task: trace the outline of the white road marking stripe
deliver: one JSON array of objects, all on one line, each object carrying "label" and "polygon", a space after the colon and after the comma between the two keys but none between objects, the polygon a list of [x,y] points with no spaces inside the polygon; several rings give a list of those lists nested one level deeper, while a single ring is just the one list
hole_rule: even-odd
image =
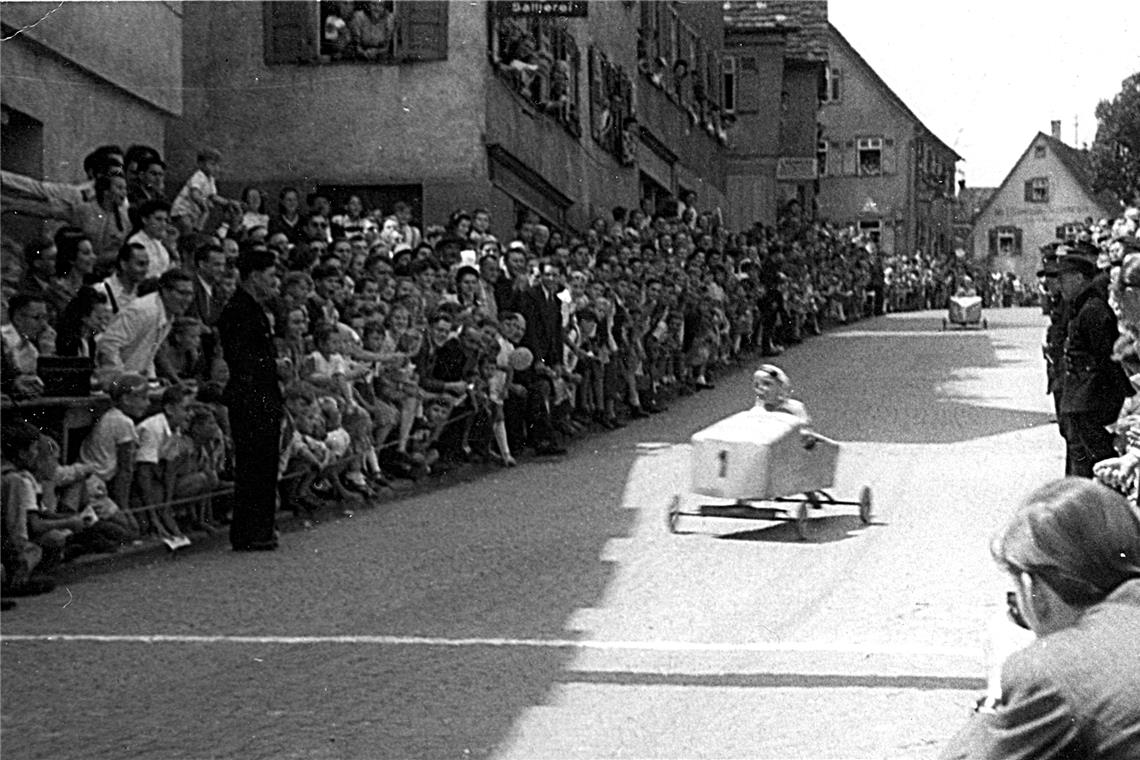
[{"label": "white road marking stripe", "polygon": [[725,643],[675,641],[619,641],[551,639],[481,638],[450,638],[374,635],[310,636],[272,636],[77,634],[0,634],[0,643],[31,642],[71,642],[145,644],[255,644],[288,645],[334,644],[394,646],[485,647],[522,647],[594,650],[605,651],[770,653],[841,653],[850,654],[958,657],[979,658],[984,654],[980,648],[926,646],[911,644],[853,644],[818,642],[759,642]]},{"label": "white road marking stripe", "polygon": [[945,331],[933,329],[929,330],[855,330],[823,333],[823,337],[832,338],[901,337],[924,337],[941,336],[945,337],[966,335],[971,336],[988,335],[987,331],[976,329],[953,329]]}]

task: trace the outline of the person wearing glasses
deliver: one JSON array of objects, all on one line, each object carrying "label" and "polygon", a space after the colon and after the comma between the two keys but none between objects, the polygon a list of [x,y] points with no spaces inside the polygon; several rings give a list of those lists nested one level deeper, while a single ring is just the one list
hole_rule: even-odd
[{"label": "person wearing glasses", "polygon": [[[1067,478],[1046,484],[1029,494],[992,540],[991,554],[1014,588],[1008,629],[996,626],[995,649],[1014,650],[998,663],[985,696],[976,703],[974,714],[943,750],[942,760],[1080,758],[1084,760],[1122,760],[1140,758],[1140,515],[1123,496],[1097,483],[1082,478]],[[1018,618],[1024,628],[1017,646],[1005,646]]]},{"label": "person wearing glasses", "polygon": [[122,373],[137,373],[149,378],[156,378],[154,359],[169,334],[175,319],[183,315],[191,305],[195,294],[191,275],[180,269],[171,269],[161,275],[156,292],[136,298],[118,312],[106,329],[96,339],[96,376],[105,382]]},{"label": "person wearing glasses", "polygon": [[1119,334],[1116,317],[1108,303],[1108,277],[1096,269],[1096,248],[1089,243],[1078,242],[1058,250],[1059,285],[1069,313],[1064,349],[1064,375],[1060,409],[1063,434],[1066,440],[1066,475],[1092,478],[1094,465],[1099,461],[1116,456],[1113,435],[1105,427],[1115,423],[1125,398],[1134,393],[1122,368],[1112,359]]}]

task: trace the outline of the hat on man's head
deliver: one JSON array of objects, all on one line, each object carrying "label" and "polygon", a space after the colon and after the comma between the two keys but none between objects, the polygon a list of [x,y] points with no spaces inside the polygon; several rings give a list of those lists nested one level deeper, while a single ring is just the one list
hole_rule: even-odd
[{"label": "hat on man's head", "polygon": [[1064,252],[1060,246],[1057,251],[1059,256],[1072,255],[1080,256],[1095,261],[1101,252],[1098,246],[1086,239],[1078,239],[1064,244]]},{"label": "hat on man's head", "polygon": [[1091,278],[1095,276],[1097,272],[1096,260],[1082,255],[1069,253],[1057,257],[1058,274],[1076,273]]}]

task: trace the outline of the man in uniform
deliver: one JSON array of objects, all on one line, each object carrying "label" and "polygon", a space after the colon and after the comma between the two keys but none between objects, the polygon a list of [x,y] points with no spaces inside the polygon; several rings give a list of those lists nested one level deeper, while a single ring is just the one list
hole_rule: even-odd
[{"label": "man in uniform", "polygon": [[228,407],[235,448],[235,502],[230,528],[230,540],[234,551],[271,551],[278,547],[275,525],[279,449],[284,408],[282,393],[278,383],[277,362],[271,322],[266,309],[278,287],[275,255],[264,247],[243,251],[236,260],[241,284],[222,311],[218,324],[221,342],[231,375],[224,392],[224,402]]},{"label": "man in uniform", "polygon": [[1116,420],[1125,397],[1132,392],[1124,371],[1112,358],[1114,346],[1118,336],[1117,320],[1108,302],[1108,273],[1098,273],[1096,265],[1096,247],[1088,243],[1080,241],[1065,247],[1065,253],[1058,256],[1060,286],[1068,314],[1064,352],[1064,385],[1059,408],[1067,446],[1066,475],[1091,478],[1095,462],[1117,455],[1113,446],[1113,435],[1105,428]]},{"label": "man in uniform", "polygon": [[[1050,322],[1046,332],[1043,348],[1047,374],[1047,393],[1053,396],[1056,417],[1060,426],[1061,420],[1060,407],[1064,375],[1063,369],[1064,345],[1066,334],[1065,302],[1061,295],[1058,263],[1056,250],[1059,244],[1055,242],[1041,246],[1041,267],[1036,274],[1042,283],[1042,312],[1049,317]],[[1063,429],[1059,431],[1064,438]]]}]

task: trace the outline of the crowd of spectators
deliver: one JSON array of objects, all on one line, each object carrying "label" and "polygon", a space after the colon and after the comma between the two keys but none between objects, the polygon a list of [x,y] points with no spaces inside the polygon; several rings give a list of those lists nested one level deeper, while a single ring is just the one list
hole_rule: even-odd
[{"label": "crowd of spectators", "polygon": [[[232,438],[223,397],[229,370],[217,330],[219,315],[239,283],[236,262],[243,251],[267,249],[279,263],[270,310],[286,413],[280,457],[281,506],[305,519],[373,498],[398,479],[418,479],[471,460],[514,466],[522,455],[560,456],[568,438],[661,412],[672,398],[711,388],[719,370],[753,354],[772,356],[830,323],[844,323],[887,310],[938,305],[964,272],[957,260],[887,259],[851,230],[800,218],[793,207],[777,225],[732,232],[692,194],[661,207],[616,208],[581,231],[556,229],[533,214],[506,226],[483,208],[455,211],[443,225],[417,226],[409,202],[371,210],[355,195],[335,211],[328,198],[286,186],[269,214],[261,190],[246,186],[235,200],[218,194],[221,154],[202,149],[194,172],[176,194],[165,188],[166,163],[154,148],[102,146],[85,158],[86,184],[44,183],[3,171],[3,209],[63,223],[50,239],[4,240],[3,307],[5,425],[25,425],[5,435],[4,472],[36,487],[4,502],[4,563],[10,583],[29,584],[29,563],[13,560],[29,541],[65,557],[155,538],[176,549],[226,520],[224,490],[233,472]],[[60,451],[50,409],[38,403],[45,390],[39,358],[75,357],[91,376],[89,389],[111,403],[76,452]],[[63,529],[26,517],[34,513],[71,520]]]}]

